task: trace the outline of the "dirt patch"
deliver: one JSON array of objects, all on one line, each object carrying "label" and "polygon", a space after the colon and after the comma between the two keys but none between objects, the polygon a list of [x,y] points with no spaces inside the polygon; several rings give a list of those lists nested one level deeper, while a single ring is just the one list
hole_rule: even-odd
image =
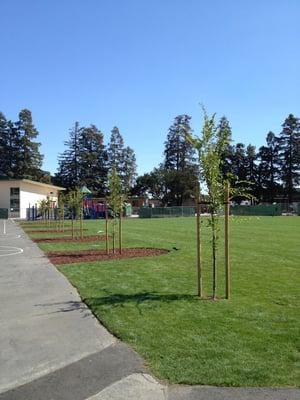
[{"label": "dirt patch", "polygon": [[67,252],[51,252],[47,253],[47,256],[53,264],[65,264],[82,262],[103,261],[116,260],[114,259],[133,258],[140,257],[157,256],[168,253],[170,250],[155,248],[124,248],[121,255],[117,249],[115,255],[111,249],[108,255],[105,250],[87,250]]},{"label": "dirt patch", "polygon": [[[27,233],[59,233],[72,232],[72,229],[64,229],[64,231],[58,230],[56,228],[52,228],[52,227],[48,229],[37,229],[31,230],[25,229],[23,230]],[[76,232],[80,231],[80,228],[76,228],[75,227],[74,232]],[[89,229],[84,228],[83,231],[87,231]]]},{"label": "dirt patch", "polygon": [[[68,236],[69,237],[64,237],[44,238],[34,238],[30,239],[37,243],[55,243],[76,242],[88,242],[101,241],[105,241],[107,236],[103,235],[99,236],[100,235],[91,235],[89,236],[84,236],[83,238],[77,237],[73,238]],[[111,238],[109,235],[108,239],[110,240]]]}]

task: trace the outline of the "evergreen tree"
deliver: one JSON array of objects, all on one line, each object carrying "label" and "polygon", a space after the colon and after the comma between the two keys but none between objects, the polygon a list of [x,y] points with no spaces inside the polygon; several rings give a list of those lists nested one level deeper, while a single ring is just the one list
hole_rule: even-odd
[{"label": "evergreen tree", "polygon": [[228,142],[224,147],[223,153],[221,159],[221,169],[223,177],[223,179],[226,179],[232,182],[234,177],[234,146],[231,144],[232,140],[232,130],[229,123],[228,119],[224,116],[220,119],[220,121],[217,128],[219,136],[221,136],[226,132],[227,132],[228,138]]},{"label": "evergreen tree", "polygon": [[299,185],[300,181],[300,124],[299,119],[294,116],[295,115],[290,114],[283,123],[281,132],[278,139],[279,147],[279,156],[280,162],[281,176],[280,177],[284,185],[284,189],[287,196],[289,202],[293,202],[293,195],[295,190],[295,186]]},{"label": "evergreen tree", "polygon": [[124,141],[122,136],[118,128],[114,127],[111,132],[110,140],[109,142],[107,151],[108,155],[108,167],[111,172],[114,165],[115,169],[116,167],[116,172],[119,177],[122,173],[124,160],[123,161],[124,149]]},{"label": "evergreen tree", "polygon": [[108,168],[111,172],[113,167],[115,167],[117,175],[121,178],[122,192],[127,193],[133,185],[135,180],[136,174],[136,160],[134,151],[129,147],[124,147],[124,141],[122,136],[118,128],[114,127],[111,132],[111,135],[107,150],[108,158]]},{"label": "evergreen tree", "polygon": [[18,133],[18,137],[16,145],[17,149],[16,157],[15,176],[25,178],[36,180],[39,178],[40,173],[42,164],[43,156],[39,151],[40,144],[33,139],[36,139],[38,135],[38,131],[33,124],[31,111],[27,109],[22,109],[19,114],[19,120],[15,123]]},{"label": "evergreen tree", "polygon": [[64,143],[67,148],[59,157],[58,161],[59,165],[57,175],[56,173],[55,181],[65,187],[73,189],[80,186],[80,179],[79,172],[80,174],[79,165],[79,160],[80,154],[79,149],[79,138],[80,132],[82,128],[79,127],[79,122],[75,122],[74,126],[70,129],[69,134],[70,135],[69,140],[65,141]]},{"label": "evergreen tree", "polygon": [[266,146],[260,147],[258,154],[259,165],[258,166],[258,180],[257,187],[262,189],[257,191],[257,197],[261,198],[266,201],[274,202],[276,194],[278,194],[280,190],[280,185],[278,182],[280,169],[279,166],[279,145],[278,140],[273,132],[270,131],[266,138]]},{"label": "evergreen tree", "polygon": [[8,168],[8,158],[7,160],[8,152],[8,139],[9,133],[8,122],[6,119],[5,115],[1,112],[0,113],[0,174],[3,175],[7,172]]},{"label": "evergreen tree", "polygon": [[19,170],[20,170],[19,166],[19,162],[20,156],[19,152],[20,134],[15,124],[10,120],[7,123],[7,131],[5,143],[6,155],[4,163],[4,168],[3,172],[10,178],[21,178],[18,174]]},{"label": "evergreen tree", "polygon": [[81,185],[85,185],[95,194],[101,196],[105,195],[107,183],[107,155],[103,141],[103,135],[94,124],[89,127],[81,129],[78,141],[79,154],[78,159],[79,180]]},{"label": "evergreen tree", "polygon": [[256,183],[257,169],[256,163],[255,162],[257,157],[256,153],[256,149],[254,145],[249,144],[246,149],[246,180],[254,184]]},{"label": "evergreen tree", "polygon": [[103,141],[103,135],[99,129],[94,125],[87,127],[80,127],[77,121],[70,131],[70,138],[65,142],[66,150],[59,156],[59,168],[55,178],[56,183],[71,189],[85,185],[96,195],[105,196],[107,185],[107,153]]},{"label": "evergreen tree", "polygon": [[246,181],[247,177],[247,159],[245,145],[242,143],[237,143],[234,147],[233,172],[234,170],[235,179],[238,181]]},{"label": "evergreen tree", "polygon": [[33,124],[31,112],[25,108],[19,114],[19,119],[15,124],[11,121],[7,121],[3,113],[0,113],[0,170],[2,175],[11,178],[24,178],[36,180],[50,179],[50,174],[41,170],[41,166],[43,157],[39,151],[40,144],[34,140],[38,137],[38,132]]},{"label": "evergreen tree", "polygon": [[134,185],[136,177],[136,158],[133,149],[127,146],[124,150],[123,153],[123,170],[121,174],[121,179],[123,190],[124,193],[128,193],[130,190]]},{"label": "evergreen tree", "polygon": [[185,140],[185,132],[191,132],[190,123],[191,117],[187,115],[178,115],[169,129],[165,145],[164,155],[165,157],[163,165],[165,172],[167,194],[166,195],[165,200],[168,204],[179,206],[183,204],[184,199],[189,199],[194,192],[198,181],[198,167],[196,161],[196,155],[195,150],[189,142]]}]

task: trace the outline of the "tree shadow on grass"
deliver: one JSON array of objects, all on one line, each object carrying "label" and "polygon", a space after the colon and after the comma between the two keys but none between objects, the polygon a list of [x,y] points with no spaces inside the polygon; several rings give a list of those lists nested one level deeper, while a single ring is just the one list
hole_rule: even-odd
[{"label": "tree shadow on grass", "polygon": [[56,302],[39,304],[35,304],[36,307],[43,307],[51,310],[53,310],[42,314],[40,315],[50,314],[65,313],[77,311],[81,313],[82,317],[86,317],[91,316],[91,314],[86,305],[81,301],[67,301],[63,302]]},{"label": "tree shadow on grass", "polygon": [[149,305],[157,303],[170,303],[176,301],[185,301],[192,302],[197,301],[197,297],[192,295],[184,294],[161,294],[153,292],[140,292],[142,293],[126,294],[120,294],[116,293],[101,297],[94,297],[83,299],[92,309],[103,306],[116,306],[114,307],[123,306],[126,304],[134,304],[142,316],[142,310],[140,306],[144,303]]},{"label": "tree shadow on grass", "polygon": [[192,302],[197,301],[197,297],[193,295],[183,294],[162,294],[150,292],[140,292],[142,293],[126,294],[120,294],[116,293],[107,295],[102,297],[93,297],[85,298],[81,301],[74,301],[58,302],[39,304],[34,305],[38,307],[54,308],[54,310],[47,313],[48,314],[64,313],[78,311],[85,317],[89,316],[90,314],[86,307],[85,303],[94,310],[99,307],[104,306],[123,306],[131,303],[136,306],[140,314],[142,315],[142,310],[139,306],[144,303],[153,304],[158,302],[167,303],[178,301],[185,301]]}]

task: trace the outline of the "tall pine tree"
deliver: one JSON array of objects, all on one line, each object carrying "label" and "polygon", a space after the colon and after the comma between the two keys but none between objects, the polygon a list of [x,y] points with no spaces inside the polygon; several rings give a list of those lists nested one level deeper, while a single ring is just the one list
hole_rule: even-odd
[{"label": "tall pine tree", "polygon": [[198,180],[198,166],[196,160],[195,150],[192,145],[185,140],[185,132],[191,132],[190,123],[191,117],[187,115],[178,115],[169,129],[165,143],[164,158],[163,167],[165,171],[167,194],[165,201],[167,204],[172,205],[181,206],[184,200],[190,198],[195,192]]},{"label": "tall pine tree", "polygon": [[107,153],[103,141],[103,135],[99,129],[94,125],[87,127],[80,127],[77,121],[69,132],[69,138],[65,143],[66,149],[59,157],[59,167],[55,177],[55,182],[61,185],[72,189],[86,185],[92,191],[94,195],[105,196],[107,188]]},{"label": "tall pine tree", "polygon": [[264,201],[268,201],[273,203],[277,194],[279,194],[280,189],[280,185],[278,182],[280,174],[279,175],[280,170],[279,165],[280,162],[279,157],[279,146],[278,141],[274,133],[270,131],[267,135],[266,140],[266,146],[261,146],[259,150],[257,158],[259,162],[258,169],[259,173],[258,174],[258,187],[260,187],[260,191],[258,193],[258,197]]},{"label": "tall pine tree", "polygon": [[219,136],[222,136],[226,131],[228,136],[228,142],[225,146],[222,156],[221,164],[221,168],[223,180],[228,180],[233,183],[234,179],[234,147],[231,142],[232,142],[232,130],[228,120],[225,115],[221,118],[217,128]]},{"label": "tall pine tree", "polygon": [[300,124],[299,119],[292,114],[290,114],[283,123],[281,132],[278,139],[279,147],[279,152],[281,175],[280,177],[284,185],[285,193],[290,204],[292,202],[296,186],[300,184]]},{"label": "tall pine tree", "polygon": [[8,170],[8,160],[7,156],[9,155],[8,152],[8,141],[9,133],[8,122],[6,119],[5,115],[1,112],[0,113],[0,176],[5,176]]},{"label": "tall pine tree", "polygon": [[17,147],[18,149],[16,166],[15,175],[19,177],[27,178],[35,180],[38,180],[41,172],[41,169],[43,157],[39,150],[40,144],[34,140],[38,137],[38,132],[33,123],[31,111],[27,109],[22,109],[19,114],[19,120],[15,123],[18,133],[18,140]]},{"label": "tall pine tree", "polygon": [[0,171],[3,176],[19,179],[24,178],[36,180],[41,180],[47,176],[50,180],[50,175],[44,171],[41,170],[43,156],[39,150],[40,144],[34,140],[38,137],[38,132],[33,123],[31,112],[26,109],[22,109],[19,114],[19,119],[17,122],[7,121],[3,113],[0,113]]},{"label": "tall pine tree", "polygon": [[59,157],[58,162],[59,166],[55,178],[55,182],[64,186],[70,188],[74,189],[80,185],[80,180],[79,171],[80,173],[79,160],[80,155],[79,146],[79,141],[80,129],[79,122],[75,122],[74,126],[70,129],[69,134],[69,139],[66,141],[64,143],[67,148]]},{"label": "tall pine tree", "polygon": [[136,160],[134,151],[129,147],[124,147],[124,141],[122,136],[118,128],[114,127],[111,132],[111,136],[108,145],[107,153],[108,155],[108,168],[110,172],[114,166],[117,174],[121,180],[122,189],[123,193],[128,193],[135,181],[136,175]]},{"label": "tall pine tree", "polygon": [[86,185],[95,195],[104,196],[106,192],[107,182],[107,153],[103,141],[103,134],[94,124],[89,127],[84,128],[80,131],[79,140],[79,151],[78,164],[80,185]]}]

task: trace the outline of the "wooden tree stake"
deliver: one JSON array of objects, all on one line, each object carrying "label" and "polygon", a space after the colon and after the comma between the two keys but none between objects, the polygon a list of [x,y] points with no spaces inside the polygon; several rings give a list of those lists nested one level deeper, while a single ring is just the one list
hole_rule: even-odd
[{"label": "wooden tree stake", "polygon": [[229,221],[230,207],[229,186],[229,182],[226,182],[225,187],[225,295],[226,299],[230,299],[230,267],[229,248]]},{"label": "wooden tree stake", "polygon": [[82,240],[83,238],[83,209],[81,209],[80,212],[80,236]]},{"label": "wooden tree stake", "polygon": [[119,253],[122,254],[122,211],[123,213],[122,206],[122,198],[121,201],[120,209],[119,220]]},{"label": "wooden tree stake", "polygon": [[197,241],[196,246],[197,244],[197,277],[198,291],[198,295],[201,299],[203,295],[202,280],[202,261],[201,256],[202,258],[201,249],[201,211],[199,201],[200,203],[200,184],[197,189],[196,200],[196,223]]},{"label": "wooden tree stake", "polygon": [[109,254],[109,245],[108,238],[109,240],[108,229],[108,215],[107,202],[105,205],[105,224],[106,240],[106,254]]}]

